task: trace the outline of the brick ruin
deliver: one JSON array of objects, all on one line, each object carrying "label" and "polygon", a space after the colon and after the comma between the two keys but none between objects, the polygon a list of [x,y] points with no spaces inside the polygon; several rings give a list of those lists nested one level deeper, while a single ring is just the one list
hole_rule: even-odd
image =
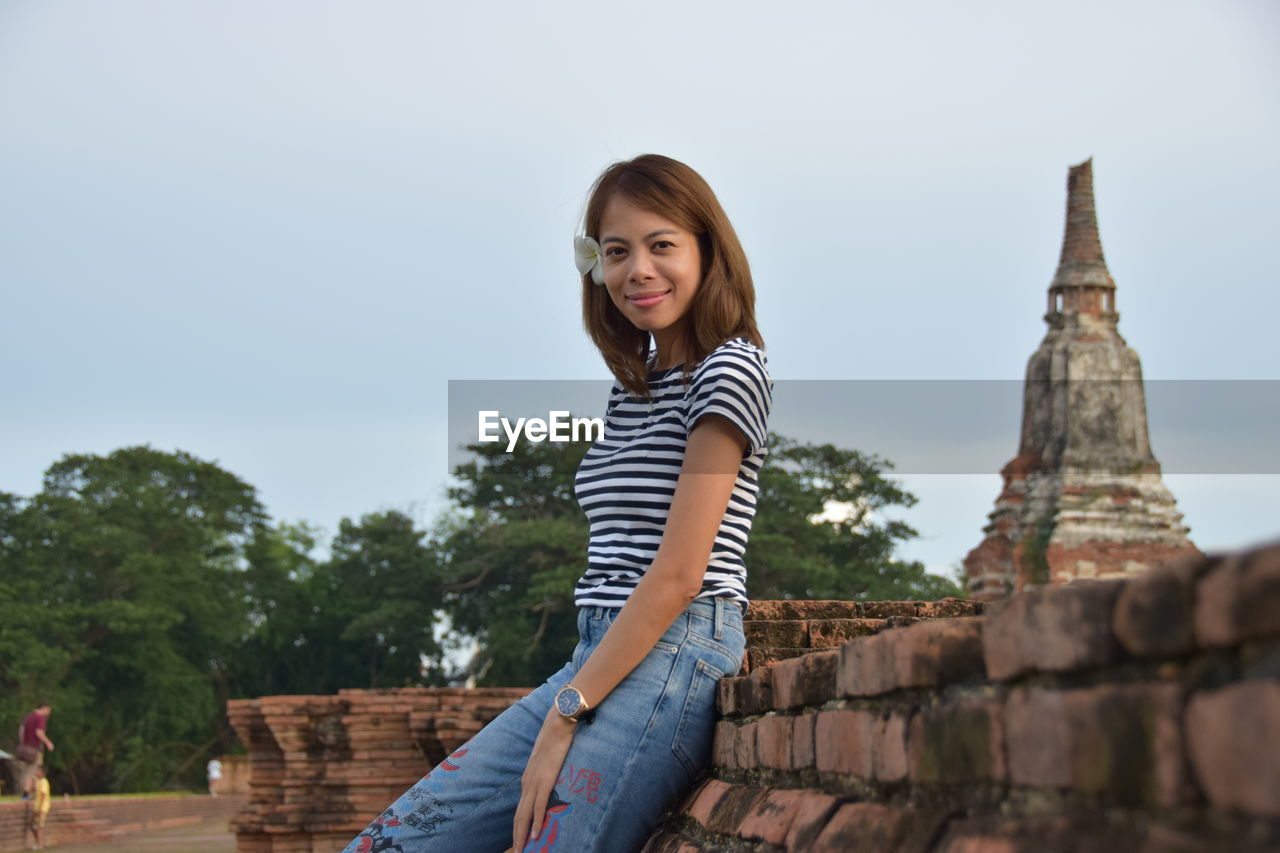
[{"label": "brick ruin", "polygon": [[237,853],[331,853],[342,848],[376,815],[431,768],[461,746],[493,718],[530,691],[525,688],[400,688],[372,690],[342,690],[336,695],[273,696],[228,702],[228,718],[250,755],[249,804],[231,823],[237,838]]},{"label": "brick ruin", "polygon": [[[756,602],[747,622],[749,671],[719,683],[717,728],[711,765],[686,799],[665,816],[644,850],[649,852],[874,853],[1046,853],[1086,850],[1137,853],[1280,850],[1280,544],[1246,553],[1187,557],[1133,577],[1036,588],[993,602]],[[239,853],[316,853],[336,850],[423,772],[524,691],[404,689],[236,701],[229,711],[252,757],[251,802],[235,823]]]},{"label": "brick ruin", "polygon": [[927,620],[887,629],[720,681],[713,765],[683,803],[666,817],[645,848],[646,853],[699,853],[703,851],[842,853],[1015,853],[1253,851],[1280,850],[1280,545],[1243,554],[1185,558],[1130,579],[1090,580],[1033,589],[990,604],[979,616]]},{"label": "brick ruin", "polygon": [[1002,469],[1003,487],[984,530],[985,538],[963,560],[971,597],[988,600],[1038,584],[1062,583],[1079,578],[1129,577],[1165,560],[1200,552],[1190,541],[1149,443],[1140,359],[1117,332],[1116,287],[1104,260],[1096,219],[1090,159],[1069,169],[1066,222],[1060,262],[1048,291],[1047,334],[1027,365],[1019,453]]}]

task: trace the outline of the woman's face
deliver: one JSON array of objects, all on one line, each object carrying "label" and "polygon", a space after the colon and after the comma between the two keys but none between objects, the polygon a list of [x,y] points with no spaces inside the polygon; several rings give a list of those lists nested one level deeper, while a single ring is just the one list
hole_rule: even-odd
[{"label": "woman's face", "polygon": [[637,328],[653,333],[661,348],[674,340],[675,332],[682,327],[701,279],[701,258],[696,236],[670,220],[615,196],[605,206],[600,227],[600,240],[606,287],[614,304]]}]

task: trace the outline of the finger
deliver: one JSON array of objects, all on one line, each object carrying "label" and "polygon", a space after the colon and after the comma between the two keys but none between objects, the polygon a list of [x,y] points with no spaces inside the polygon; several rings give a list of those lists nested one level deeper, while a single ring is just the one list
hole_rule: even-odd
[{"label": "finger", "polygon": [[531,837],[536,838],[540,837],[542,830],[546,812],[546,806],[548,798],[548,794],[540,791],[535,800],[533,815],[533,819],[530,827]]},{"label": "finger", "polygon": [[522,851],[525,845],[529,824],[528,801],[526,796],[522,795],[515,814],[513,825],[513,851]]}]

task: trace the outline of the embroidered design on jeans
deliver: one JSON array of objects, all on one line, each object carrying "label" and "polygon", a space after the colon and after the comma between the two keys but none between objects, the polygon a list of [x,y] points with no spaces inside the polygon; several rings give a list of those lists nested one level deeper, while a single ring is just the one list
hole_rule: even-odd
[{"label": "embroidered design on jeans", "polygon": [[469,751],[464,748],[456,751],[447,758],[441,761],[437,768],[425,775],[406,795],[409,800],[416,804],[412,811],[402,817],[402,822],[425,835],[430,834],[451,817],[453,808],[437,797],[460,768],[460,761]]},{"label": "embroidered design on jeans", "polygon": [[560,823],[572,810],[572,804],[562,799],[554,787],[549,796],[548,802],[541,833],[535,838],[529,839],[521,853],[550,853],[556,849],[560,838]]},{"label": "embroidered design on jeans", "polygon": [[360,836],[354,849],[354,853],[404,853],[403,847],[396,841],[401,823],[389,808],[381,814]]},{"label": "embroidered design on jeans", "polygon": [[587,802],[593,803],[597,801],[603,778],[601,774],[591,769],[583,767],[575,768],[572,764],[568,764],[555,784],[564,786],[569,793],[584,796]]}]

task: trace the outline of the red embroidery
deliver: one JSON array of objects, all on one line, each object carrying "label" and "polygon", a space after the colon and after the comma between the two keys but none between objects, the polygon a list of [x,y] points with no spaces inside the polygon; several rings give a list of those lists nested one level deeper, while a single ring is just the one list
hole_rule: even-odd
[{"label": "red embroidery", "polygon": [[601,774],[588,768],[575,768],[569,764],[566,771],[556,783],[565,786],[571,794],[585,795],[587,802],[593,803],[597,801],[603,778]]},{"label": "red embroidery", "polygon": [[460,749],[452,754],[446,759],[441,762],[441,769],[448,771],[454,771],[459,769],[459,765],[450,760],[455,760],[460,759],[468,753],[469,749]]}]

